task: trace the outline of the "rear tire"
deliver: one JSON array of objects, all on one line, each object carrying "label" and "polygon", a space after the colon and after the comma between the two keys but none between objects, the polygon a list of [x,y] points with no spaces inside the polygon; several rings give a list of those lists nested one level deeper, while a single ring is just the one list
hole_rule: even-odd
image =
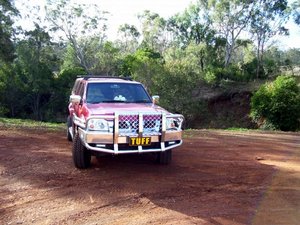
[{"label": "rear tire", "polygon": [[170,164],[172,157],[172,149],[170,150],[168,150],[164,152],[161,152],[157,153],[157,160],[158,164],[165,165],[166,165]]},{"label": "rear tire", "polygon": [[67,139],[68,141],[72,141],[72,136],[70,132],[70,128],[72,127],[71,117],[69,115],[67,118]]},{"label": "rear tire", "polygon": [[79,136],[79,133],[77,133],[74,138],[73,142],[72,153],[73,160],[75,167],[79,168],[80,169],[88,168],[90,165],[91,159],[91,155],[84,145],[83,145]]}]

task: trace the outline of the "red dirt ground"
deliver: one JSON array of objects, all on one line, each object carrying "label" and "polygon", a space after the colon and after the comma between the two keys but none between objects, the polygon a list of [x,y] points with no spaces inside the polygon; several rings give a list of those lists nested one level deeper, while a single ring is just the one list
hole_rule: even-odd
[{"label": "red dirt ground", "polygon": [[0,224],[185,224],[300,224],[300,135],[296,133],[252,131],[248,132],[207,130],[185,131],[184,144],[173,151],[173,158],[171,164],[166,166],[156,164],[156,156],[152,154],[108,156],[92,159],[92,166],[85,170],[76,169],[73,165],[71,153],[72,144],[66,140],[65,131],[50,131],[45,129],[27,130],[23,131],[0,127]]}]

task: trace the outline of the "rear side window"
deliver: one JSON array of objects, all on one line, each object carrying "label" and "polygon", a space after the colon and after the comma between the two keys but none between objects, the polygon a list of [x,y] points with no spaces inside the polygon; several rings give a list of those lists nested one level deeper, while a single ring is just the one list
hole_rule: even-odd
[{"label": "rear side window", "polygon": [[81,97],[82,98],[84,93],[85,87],[85,83],[83,83],[79,94]]},{"label": "rear side window", "polygon": [[81,80],[76,80],[72,90],[72,94],[76,94],[76,91],[79,85],[80,81]]},{"label": "rear side window", "polygon": [[77,89],[76,88],[75,94],[78,95],[83,96],[84,87],[84,85],[85,87],[84,82],[80,82]]}]

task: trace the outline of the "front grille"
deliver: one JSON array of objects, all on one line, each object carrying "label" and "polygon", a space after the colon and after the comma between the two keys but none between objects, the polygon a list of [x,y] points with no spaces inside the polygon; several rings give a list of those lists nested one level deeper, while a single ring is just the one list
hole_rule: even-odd
[{"label": "front grille", "polygon": [[[139,114],[123,114],[119,115],[119,136],[136,136],[139,132]],[[160,114],[144,114],[142,115],[143,119],[143,136],[160,135],[161,135],[162,125],[162,115]]]}]

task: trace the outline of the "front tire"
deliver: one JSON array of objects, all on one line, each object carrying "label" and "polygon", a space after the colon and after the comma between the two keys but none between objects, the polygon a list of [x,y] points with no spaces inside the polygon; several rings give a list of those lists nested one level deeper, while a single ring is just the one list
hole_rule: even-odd
[{"label": "front tire", "polygon": [[80,169],[88,168],[90,165],[91,160],[91,156],[90,154],[84,145],[83,145],[79,136],[79,133],[76,133],[75,138],[74,136],[72,151],[73,162],[75,166],[76,167]]},{"label": "front tire", "polygon": [[172,150],[173,149],[162,152],[157,153],[157,160],[158,164],[165,165],[166,165],[170,164],[172,157]]}]

